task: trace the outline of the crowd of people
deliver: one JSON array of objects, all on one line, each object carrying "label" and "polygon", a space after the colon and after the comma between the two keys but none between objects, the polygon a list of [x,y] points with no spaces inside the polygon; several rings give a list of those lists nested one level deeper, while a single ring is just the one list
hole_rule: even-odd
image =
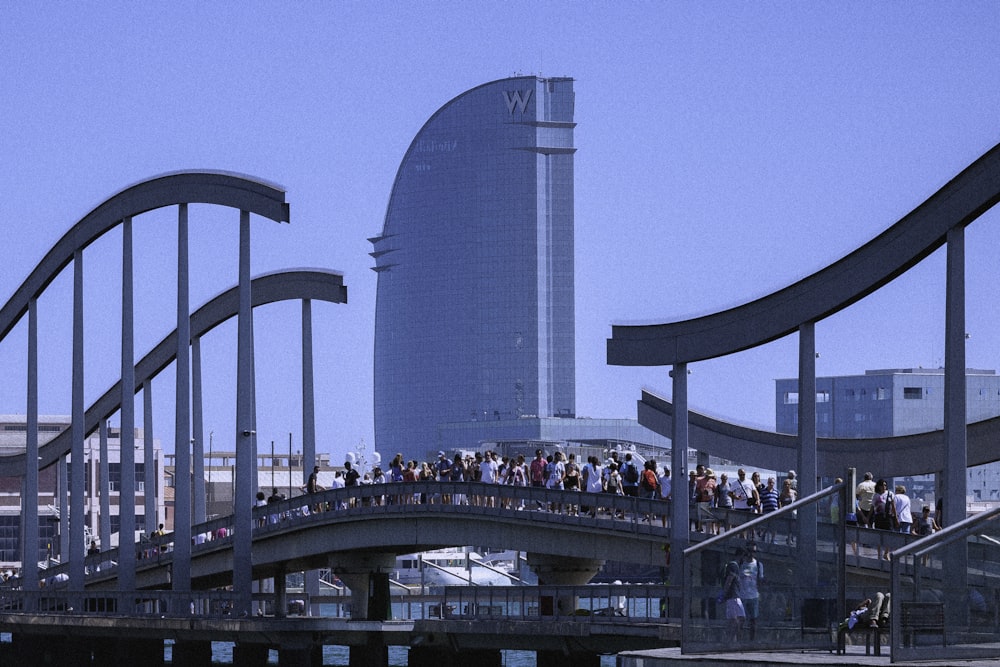
[{"label": "crowd of people", "polygon": [[[727,518],[729,510],[757,514],[767,514],[798,500],[798,490],[795,470],[789,470],[779,489],[775,476],[769,476],[764,484],[759,471],[752,472],[748,480],[746,470],[740,467],[734,480],[724,472],[717,476],[713,470],[703,465],[699,465],[689,473],[689,505],[692,531],[715,534],[732,527]],[[773,533],[761,536],[773,540]]]},{"label": "crowd of people", "polygon": [[[875,480],[873,473],[867,471],[855,489],[855,505],[854,512],[847,515],[847,522],[865,528],[895,532],[903,534],[925,536],[937,531],[941,527],[936,519],[937,512],[932,516],[930,506],[924,504],[919,515],[914,515],[911,499],[904,485],[894,485],[894,491],[890,491],[888,482],[881,478]],[[889,560],[891,556],[889,549],[883,549],[880,540],[877,545],[877,558]]]},{"label": "crowd of people", "polygon": [[[336,471],[330,488],[346,488],[371,484],[425,481],[456,482],[472,481],[491,484],[575,491],[586,493],[605,493],[648,499],[669,499],[671,495],[670,470],[658,467],[654,459],[638,462],[630,452],[623,455],[616,451],[603,464],[597,456],[590,456],[586,462],[578,460],[576,454],[557,451],[547,455],[539,448],[529,461],[523,455],[503,456],[492,450],[465,455],[458,453],[451,457],[441,450],[435,462],[407,461],[400,453],[394,457],[385,471],[378,465],[370,472],[360,476],[350,462],[345,462],[345,472]],[[395,494],[390,490],[371,499],[375,503],[409,504],[418,503],[465,504],[493,506],[498,502],[510,504],[510,500],[487,495],[459,494],[451,486],[446,492],[434,493]],[[571,514],[597,511],[596,503],[580,502],[565,506],[557,505],[544,508]],[[318,467],[301,490],[307,494],[325,490],[317,481]],[[652,521],[653,517],[645,516],[644,521]],[[666,526],[665,514],[661,519]],[[315,510],[325,509],[316,505]]]}]

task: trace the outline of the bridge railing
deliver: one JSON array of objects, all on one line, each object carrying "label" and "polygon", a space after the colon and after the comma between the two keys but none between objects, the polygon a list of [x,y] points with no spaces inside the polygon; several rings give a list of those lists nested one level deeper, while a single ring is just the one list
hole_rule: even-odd
[{"label": "bridge railing", "polygon": [[414,604],[408,600],[408,596],[395,596],[393,601],[408,615],[403,618],[426,619],[439,618],[465,620],[496,618],[519,620],[555,619],[576,622],[632,622],[637,621],[667,623],[666,612],[669,586],[657,584],[640,585],[632,584],[597,584],[584,586],[478,587],[460,586],[446,587],[439,599]]},{"label": "bridge railing", "polygon": [[[655,584],[597,584],[582,586],[449,586],[434,594],[391,595],[385,614],[387,620],[402,621],[429,620],[555,620],[578,623],[598,622],[605,623],[675,623],[680,619],[668,619],[666,615],[669,586]],[[30,613],[169,618],[232,618],[235,599],[232,591],[220,590],[182,592],[154,590],[127,593],[110,591],[80,593],[62,590],[32,592],[8,591],[0,595],[0,614]],[[314,602],[319,604],[321,617],[351,619],[352,597],[348,595],[310,597],[301,593],[288,595],[283,615],[302,615]],[[278,598],[272,593],[258,593],[253,595],[262,614],[273,617]]]},{"label": "bridge railing", "polygon": [[[307,522],[328,521],[335,516],[347,519],[404,512],[451,513],[506,517],[526,522],[555,522],[635,534],[668,536],[670,521],[670,502],[660,499],[638,498],[605,493],[592,493],[543,488],[464,482],[421,481],[363,485],[298,496],[253,509],[253,532],[261,537],[273,531],[282,531]],[[231,515],[217,517],[192,527],[192,554],[228,545],[236,528]],[[172,562],[174,533],[161,536],[148,536],[135,545],[138,571]],[[120,547],[84,557],[88,579],[112,577],[120,559]],[[52,564],[39,579],[50,589],[65,586],[69,563]]]},{"label": "bridge railing", "polygon": [[633,535],[668,536],[670,505],[669,501],[552,489],[486,484],[474,482],[447,482],[425,481],[391,483],[329,490],[314,494],[299,496],[254,509],[255,534],[262,536],[308,522],[328,522],[341,517],[348,520],[369,516],[374,517],[403,513],[425,513],[488,516],[524,522],[548,522],[607,530]]},{"label": "bridge railing", "polygon": [[99,616],[160,617],[186,617],[223,618],[231,615],[234,603],[234,595],[231,591],[217,590],[178,592],[167,590],[151,590],[127,592],[107,591],[81,593],[62,589],[48,590],[44,589],[37,591],[7,590],[0,592],[0,614],[36,613],[41,614],[65,614]]}]

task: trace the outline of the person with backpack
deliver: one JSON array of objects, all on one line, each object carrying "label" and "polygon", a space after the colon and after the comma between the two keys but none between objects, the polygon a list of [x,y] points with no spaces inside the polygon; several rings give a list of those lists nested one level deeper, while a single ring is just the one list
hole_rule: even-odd
[{"label": "person with backpack", "polygon": [[653,499],[657,499],[660,483],[656,473],[656,465],[655,460],[651,459],[644,461],[643,470],[640,476],[638,485],[641,498]]},{"label": "person with backpack", "polygon": [[639,489],[640,473],[631,453],[626,453],[624,459],[620,472],[622,479],[622,487],[624,495],[630,497],[638,497],[639,493]]},{"label": "person with backpack", "polygon": [[[875,492],[872,498],[872,527],[878,530],[896,531],[895,497],[889,489],[886,480],[879,478],[875,485]],[[877,559],[883,559],[881,538],[877,543]],[[885,560],[890,560],[890,553],[887,545],[884,555]]]},{"label": "person with backpack", "polygon": [[[660,482],[656,472],[656,462],[652,459],[647,459],[643,465],[643,469],[640,476],[638,485],[639,493],[641,498],[654,500],[659,498],[659,490]],[[648,512],[644,518],[644,522],[651,522],[652,518]]]}]

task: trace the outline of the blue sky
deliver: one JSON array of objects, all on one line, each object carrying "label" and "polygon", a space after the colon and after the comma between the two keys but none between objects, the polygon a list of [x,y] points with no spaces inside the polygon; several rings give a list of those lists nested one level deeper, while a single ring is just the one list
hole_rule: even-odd
[{"label": "blue sky", "polygon": [[[379,233],[394,174],[411,139],[435,110],[474,85],[518,73],[576,78],[576,228],[577,412],[584,417],[632,417],[643,386],[669,396],[668,368],[609,368],[604,349],[613,323],[674,321],[732,306],[778,289],[853,250],[907,213],[1000,139],[1000,4],[993,2],[794,3],[790,2],[443,2],[210,3],[0,3],[0,222],[4,235],[0,298],[5,300],[62,234],[96,205],[131,183],[168,171],[196,168],[231,170],[264,178],[287,187],[293,224],[254,223],[253,272],[314,265],[344,272],[350,303],[315,305],[318,449],[338,459],[363,441],[372,448],[372,350],[376,277],[366,239]],[[878,293],[816,326],[819,375],[862,373],[865,369],[941,365],[943,356],[943,253],[939,252]],[[749,352],[691,366],[690,406],[746,424],[774,427],[774,379],[796,375],[797,341],[792,337]],[[257,311],[259,448],[300,442],[298,330],[297,304]],[[87,403],[117,380],[119,308],[117,296],[120,231],[86,251]],[[136,219],[138,356],[173,328],[175,215],[172,211]],[[993,283],[998,272],[997,213],[991,210],[967,230],[969,367],[999,367],[1000,333]],[[192,208],[192,307],[236,282],[237,216]],[[70,275],[63,275],[41,299],[43,414],[70,412]],[[234,431],[234,324],[204,340],[207,423],[217,449],[231,449]],[[24,325],[0,343],[0,413],[24,412]],[[172,370],[157,381],[154,427],[169,449],[173,437]]]}]

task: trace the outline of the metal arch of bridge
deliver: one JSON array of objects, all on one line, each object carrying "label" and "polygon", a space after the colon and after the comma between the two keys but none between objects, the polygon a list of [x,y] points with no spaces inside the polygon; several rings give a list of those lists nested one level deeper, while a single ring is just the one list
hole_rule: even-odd
[{"label": "metal arch of bridge", "polygon": [[762,345],[798,331],[803,324],[818,322],[846,308],[889,283],[946,243],[949,232],[968,225],[1000,201],[1000,148],[997,144],[915,209],[872,240],[834,263],[780,290],[745,304],[701,317],[664,324],[612,326],[612,338],[607,341],[607,362],[612,365],[636,366],[675,365],[716,358]]},{"label": "metal arch of bridge", "polygon": [[[289,300],[315,300],[333,303],[347,303],[347,290],[341,273],[322,269],[299,269],[273,272],[256,277],[251,281],[253,307]],[[212,298],[191,315],[191,339],[199,338],[238,314],[238,287],[233,287]],[[176,358],[177,334],[175,330],[161,341],[135,365],[135,393],[171,363]],[[121,408],[121,382],[119,381],[98,398],[85,412],[85,432],[91,435],[98,427],[100,422],[110,417]],[[70,452],[70,431],[63,431],[39,449],[39,468],[43,469],[54,464]],[[25,454],[0,455],[0,476],[21,476],[25,466]]]},{"label": "metal arch of bridge", "polygon": [[281,187],[251,176],[219,171],[184,171],[157,176],[130,186],[112,196],[94,209],[67,231],[45,256],[0,310],[0,340],[4,339],[27,311],[31,300],[37,298],[73,259],[76,252],[81,251],[124,220],[159,208],[186,203],[214,204],[246,211],[279,222],[289,222],[289,207],[285,200],[285,192]]},{"label": "metal arch of bridge", "polygon": [[[121,355],[122,484],[130,489],[134,479],[134,333],[132,216],[172,205],[178,206],[177,289],[177,371],[175,432],[190,433],[190,342],[188,235],[188,206],[192,203],[216,204],[239,210],[239,300],[237,421],[239,425],[253,424],[253,336],[250,285],[250,215],[254,214],[280,223],[290,220],[284,189],[255,178],[226,172],[192,171],[161,175],[133,185],[107,199],[74,225],[50,250],[0,310],[0,340],[28,313],[27,377],[27,430],[25,460],[35,462],[38,454],[38,382],[37,299],[64,268],[73,263],[72,370],[70,452],[74,459],[84,459],[85,422],[84,389],[83,264],[84,250],[109,230],[122,225],[122,351]],[[68,551],[68,545],[84,543],[84,465],[73,466],[69,482],[68,541],[64,541],[62,552]],[[34,562],[38,537],[36,503],[25,503],[22,546],[22,562]],[[246,481],[256,465],[252,444],[238,449],[237,466]],[[190,480],[182,476],[176,508],[179,517],[190,516]],[[70,588],[82,591],[85,572],[81,558],[70,558]],[[134,531],[134,499],[127,494],[123,498],[121,531]],[[38,467],[34,464],[23,467],[25,496],[38,493]],[[30,589],[38,588],[37,573],[29,567],[23,584]],[[178,467],[191,465],[187,447],[179,448]],[[174,579],[183,589],[188,574],[180,563]],[[250,515],[239,503],[237,513],[249,525]],[[249,600],[249,569],[241,584]],[[182,533],[191,523],[181,519]],[[241,546],[249,557],[250,542]],[[147,464],[153,463],[147,450]]]},{"label": "metal arch of bridge", "polygon": [[[686,452],[689,446],[688,363],[715,358],[760,346],[795,332],[799,334],[799,396],[816,396],[815,324],[880,289],[941,247],[946,245],[945,362],[944,430],[942,439],[944,519],[949,525],[964,519],[966,488],[967,448],[965,354],[965,228],[1000,201],[1000,144],[990,149],[919,206],[869,242],[817,272],[778,291],[739,306],[700,317],[670,323],[632,326],[614,325],[607,346],[607,362],[612,365],[635,366],[672,365],[674,419],[655,419],[641,423],[653,429],[668,427],[673,449],[671,464],[675,479],[686,479]],[[808,496],[816,491],[817,465],[816,405],[814,400],[799,401],[796,469],[799,473],[799,493]],[[687,522],[687,505],[676,503],[672,522],[676,530]],[[805,515],[800,523],[803,542],[808,542],[815,517]],[[912,454],[899,452],[885,463],[890,470]],[[683,576],[682,558],[672,560],[672,577]],[[750,457],[761,442],[745,440]],[[704,446],[718,443],[722,438],[704,439]],[[678,532],[672,536],[679,541],[684,536]]]}]

